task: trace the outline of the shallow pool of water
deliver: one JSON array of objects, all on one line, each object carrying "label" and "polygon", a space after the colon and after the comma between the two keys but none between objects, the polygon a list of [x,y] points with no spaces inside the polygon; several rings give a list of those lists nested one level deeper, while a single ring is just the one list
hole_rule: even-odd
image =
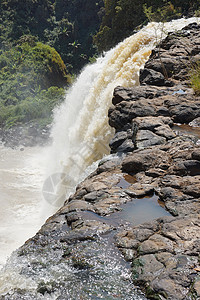
[{"label": "shallow pool of water", "polygon": [[123,178],[122,176],[116,186],[121,188],[125,189],[131,186],[131,184],[136,183],[137,181],[136,176],[134,176],[127,174],[123,174]]},{"label": "shallow pool of water", "polygon": [[81,212],[80,215],[84,218],[92,220],[96,220],[101,221],[110,225],[117,227],[124,224],[138,225],[164,216],[172,216],[165,208],[163,202],[159,200],[158,196],[154,195],[152,196],[139,199],[134,199],[131,201],[124,204],[119,207],[120,211],[113,213],[108,216],[100,216],[95,213],[88,211]]},{"label": "shallow pool of water", "polygon": [[120,219],[124,221],[126,221],[134,225],[142,224],[142,223],[151,221],[151,220],[164,216],[170,216],[170,213],[164,208],[164,204],[159,200],[158,196],[155,195],[151,197],[147,197],[140,199],[135,199],[123,205],[122,206],[122,210],[119,212],[113,213],[110,217],[110,218],[115,219]]},{"label": "shallow pool of water", "polygon": [[198,144],[200,143],[200,127],[194,127],[187,124],[175,124],[172,128],[175,132],[177,135],[192,136],[194,137],[194,142]]}]

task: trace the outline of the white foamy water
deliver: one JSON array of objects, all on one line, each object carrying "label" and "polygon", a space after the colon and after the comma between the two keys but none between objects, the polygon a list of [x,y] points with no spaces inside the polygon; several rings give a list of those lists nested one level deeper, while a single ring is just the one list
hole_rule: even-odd
[{"label": "white foamy water", "polygon": [[[0,150],[0,184],[0,202],[1,206],[0,217],[0,263],[5,262],[5,258],[15,249],[21,245],[27,238],[32,236],[39,229],[46,215],[54,212],[61,203],[57,198],[64,200],[74,188],[80,179],[84,177],[85,169],[105,154],[109,153],[108,144],[113,134],[113,130],[109,127],[107,115],[111,102],[113,90],[118,85],[129,87],[139,85],[139,72],[148,58],[156,42],[156,38],[161,35],[159,24],[150,23],[139,32],[128,38],[106,54],[104,58],[99,58],[96,63],[85,68],[67,94],[65,102],[56,110],[52,133],[53,141],[52,147],[43,149],[39,148],[27,148],[23,151],[7,149],[2,146]],[[41,207],[42,198],[41,193],[42,184],[47,175],[60,174],[65,174],[64,183],[60,189],[60,194],[65,196],[60,198],[56,192],[56,198],[52,206],[47,199],[43,199],[42,209]],[[0,293],[18,286],[20,274],[16,272],[12,273],[12,282],[9,286],[9,270],[5,268],[0,281]],[[196,18],[174,20],[165,24],[163,37],[168,32],[178,30],[190,23],[195,22]],[[44,173],[43,162],[48,161],[48,171]]]},{"label": "white foamy water", "polygon": [[6,259],[11,253],[15,249],[24,243],[28,238],[36,233],[44,220],[40,218],[41,206],[41,187],[43,180],[44,169],[42,166],[42,160],[38,154],[42,152],[40,147],[24,148],[24,151],[20,151],[20,148],[16,149],[7,148],[2,145],[0,147],[0,266],[4,263]]}]

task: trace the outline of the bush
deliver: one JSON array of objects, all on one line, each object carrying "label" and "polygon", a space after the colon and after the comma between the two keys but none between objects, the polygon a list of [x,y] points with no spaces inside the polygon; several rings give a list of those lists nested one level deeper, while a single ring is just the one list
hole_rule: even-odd
[{"label": "bush", "polygon": [[55,106],[60,104],[64,99],[65,94],[65,90],[61,88],[51,86],[48,90],[43,90],[33,97],[28,97],[21,101],[16,105],[12,105],[6,106],[1,103],[0,106],[0,126],[2,127],[9,128],[14,125],[21,123],[25,123],[33,120],[37,122],[42,123],[43,118],[46,123],[50,123],[52,119],[52,113]]},{"label": "bush", "polygon": [[199,62],[194,66],[193,66],[190,72],[190,76],[191,86],[193,88],[196,95],[200,95],[200,62]]},{"label": "bush", "polygon": [[13,47],[9,50],[0,52],[0,125],[8,127],[21,122],[26,122],[40,118],[50,118],[53,109],[56,104],[60,103],[64,96],[64,91],[63,87],[69,85],[70,77],[67,73],[65,65],[59,55],[54,48],[36,41],[30,37],[24,36],[26,37],[21,38],[17,46]]},{"label": "bush", "polygon": [[173,19],[176,19],[180,17],[181,16],[180,9],[180,8],[175,9],[174,5],[170,2],[167,2],[166,4],[154,11],[153,10],[152,6],[148,7],[147,7],[146,3],[144,6],[143,4],[144,13],[147,18],[150,22],[167,22]]}]

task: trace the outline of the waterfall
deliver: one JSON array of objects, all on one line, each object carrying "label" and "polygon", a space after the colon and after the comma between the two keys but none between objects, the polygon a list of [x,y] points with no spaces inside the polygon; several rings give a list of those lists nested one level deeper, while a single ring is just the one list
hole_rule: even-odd
[{"label": "waterfall", "polygon": [[[139,85],[139,70],[143,67],[156,43],[169,32],[179,30],[185,26],[197,20],[195,17],[188,19],[180,19],[164,24],[155,23],[151,23],[132,36],[129,37],[105,54],[105,56],[97,59],[96,63],[89,65],[85,68],[67,93],[65,101],[60,107],[55,110],[54,120],[51,134],[53,141],[52,145],[41,152],[42,159],[47,161],[48,168],[43,189],[44,203],[44,209],[47,216],[56,211],[58,207],[62,205],[64,201],[75,188],[78,182],[84,178],[94,168],[86,169],[93,163],[109,153],[109,141],[113,135],[113,131],[108,124],[108,110],[111,105],[112,95],[114,88],[119,85],[126,87],[131,87]],[[8,263],[1,272],[0,281],[0,295],[9,291],[15,288],[30,289],[32,282],[30,282],[20,274],[20,265],[18,266],[13,255]],[[28,219],[34,223],[33,213],[33,208]],[[38,204],[34,203],[36,207],[35,212],[38,211]],[[16,202],[21,200],[16,198]],[[57,189],[55,193],[55,185]],[[41,226],[43,219],[41,219]]]},{"label": "waterfall", "polygon": [[[179,30],[188,24],[196,21],[196,18],[185,19],[175,20],[164,24],[160,23],[150,23],[137,33],[129,37],[119,44],[113,49],[107,52],[105,56],[97,59],[96,63],[87,66],[82,72],[72,87],[67,93],[65,102],[55,111],[54,123],[52,132],[53,144],[50,150],[50,156],[47,161],[50,166],[48,173],[51,177],[51,184],[45,187],[44,198],[54,206],[59,207],[82,178],[87,167],[99,159],[105,154],[109,154],[109,149],[108,145],[114,131],[108,126],[108,110],[111,105],[112,94],[115,87],[119,85],[126,87],[132,87],[139,84],[139,70],[143,67],[156,43],[166,36],[168,32]],[[54,194],[55,198],[49,198],[49,191],[55,183],[55,178],[58,182],[57,176],[60,176],[60,185],[58,184],[59,190]],[[85,172],[85,176],[89,173]]]}]

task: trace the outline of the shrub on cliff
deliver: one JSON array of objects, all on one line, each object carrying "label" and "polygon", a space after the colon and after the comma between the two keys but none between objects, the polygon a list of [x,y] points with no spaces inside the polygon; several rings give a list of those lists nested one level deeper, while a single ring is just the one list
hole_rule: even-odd
[{"label": "shrub on cliff", "polygon": [[196,95],[200,95],[200,62],[199,62],[194,66],[193,66],[190,72],[190,77],[191,85],[194,90]]},{"label": "shrub on cliff", "polygon": [[14,49],[19,52],[20,56],[18,60],[18,70],[22,73],[33,72],[33,79],[37,85],[39,85],[43,88],[47,88],[53,85],[58,86],[66,86],[70,79],[70,77],[67,73],[66,67],[62,59],[58,53],[54,48],[44,44],[40,42],[36,42],[31,45],[27,42],[20,43],[22,39],[20,39],[17,46]]}]

